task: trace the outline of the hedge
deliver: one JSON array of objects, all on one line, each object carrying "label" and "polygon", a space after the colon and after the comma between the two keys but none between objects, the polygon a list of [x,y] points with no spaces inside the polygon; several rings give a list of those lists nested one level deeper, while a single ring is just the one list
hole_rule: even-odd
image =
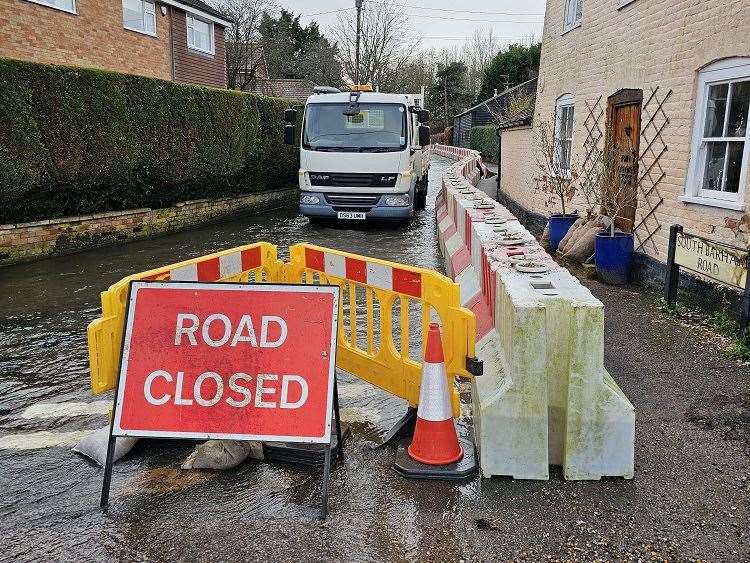
[{"label": "hedge", "polygon": [[470,148],[478,151],[483,155],[483,160],[493,162],[497,161],[499,146],[495,125],[487,125],[485,126],[476,126],[471,128],[470,135]]},{"label": "hedge", "polygon": [[160,208],[185,200],[227,196],[288,187],[297,184],[298,151],[283,144],[284,109],[297,102],[231,91],[183,85],[172,82],[100,70],[38,64],[0,58],[0,223],[16,222],[142,207]]}]

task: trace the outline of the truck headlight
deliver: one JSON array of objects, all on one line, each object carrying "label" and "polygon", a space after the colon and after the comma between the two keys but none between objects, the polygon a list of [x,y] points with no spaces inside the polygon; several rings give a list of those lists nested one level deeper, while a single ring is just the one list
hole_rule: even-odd
[{"label": "truck headlight", "polygon": [[320,199],[318,196],[312,195],[302,195],[300,199],[300,203],[302,204],[311,205],[316,205],[320,203]]},{"label": "truck headlight", "polygon": [[408,206],[410,203],[410,199],[409,194],[400,194],[398,195],[390,196],[386,197],[384,202],[386,206]]}]

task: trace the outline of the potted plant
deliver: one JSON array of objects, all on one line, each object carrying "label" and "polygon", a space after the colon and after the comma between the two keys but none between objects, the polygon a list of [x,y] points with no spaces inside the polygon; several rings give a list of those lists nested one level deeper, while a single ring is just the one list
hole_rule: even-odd
[{"label": "potted plant", "polygon": [[[596,156],[597,165],[582,184],[587,201],[597,201],[605,230],[596,235],[595,246],[595,264],[598,278],[603,282],[612,285],[623,285],[628,283],[633,261],[634,240],[632,220],[622,215],[624,211],[635,208],[637,196],[633,185],[623,184],[622,179],[637,175],[637,156],[630,140],[626,137],[626,144],[599,152]],[[607,146],[613,146],[608,141]]]},{"label": "potted plant", "polygon": [[560,242],[573,224],[580,218],[577,212],[567,213],[566,204],[570,204],[576,193],[576,184],[579,176],[577,164],[561,158],[562,146],[555,140],[554,125],[548,121],[544,121],[539,124],[536,135],[538,148],[536,165],[539,173],[534,179],[536,190],[544,194],[546,207],[560,207],[561,213],[551,214],[548,220],[550,253],[555,253]]}]

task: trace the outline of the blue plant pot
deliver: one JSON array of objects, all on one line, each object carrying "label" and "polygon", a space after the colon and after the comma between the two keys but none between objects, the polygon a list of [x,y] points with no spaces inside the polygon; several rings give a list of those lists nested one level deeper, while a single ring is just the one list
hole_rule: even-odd
[{"label": "blue plant pot", "polygon": [[634,241],[632,233],[616,233],[612,237],[609,232],[597,234],[595,244],[595,260],[597,275],[602,282],[612,285],[627,285],[633,261]]},{"label": "blue plant pot", "polygon": [[552,215],[549,219],[549,240],[551,253],[554,254],[558,247],[561,240],[579,217],[577,214],[568,214],[564,215]]}]

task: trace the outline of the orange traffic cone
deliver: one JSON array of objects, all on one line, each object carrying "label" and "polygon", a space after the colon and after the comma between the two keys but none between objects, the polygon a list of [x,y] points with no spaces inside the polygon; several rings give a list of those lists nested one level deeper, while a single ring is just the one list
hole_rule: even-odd
[{"label": "orange traffic cone", "polygon": [[463,449],[459,443],[452,415],[440,330],[438,323],[430,323],[423,366],[416,425],[412,442],[407,451],[410,457],[419,462],[430,465],[443,465],[455,462],[463,458]]},{"label": "orange traffic cone", "polygon": [[459,440],[453,420],[449,390],[439,325],[433,322],[429,328],[423,365],[417,418],[413,437],[410,444],[408,440],[401,441],[397,450],[394,466],[395,472],[409,478],[460,480],[473,476],[478,468],[473,444],[467,440]]}]

